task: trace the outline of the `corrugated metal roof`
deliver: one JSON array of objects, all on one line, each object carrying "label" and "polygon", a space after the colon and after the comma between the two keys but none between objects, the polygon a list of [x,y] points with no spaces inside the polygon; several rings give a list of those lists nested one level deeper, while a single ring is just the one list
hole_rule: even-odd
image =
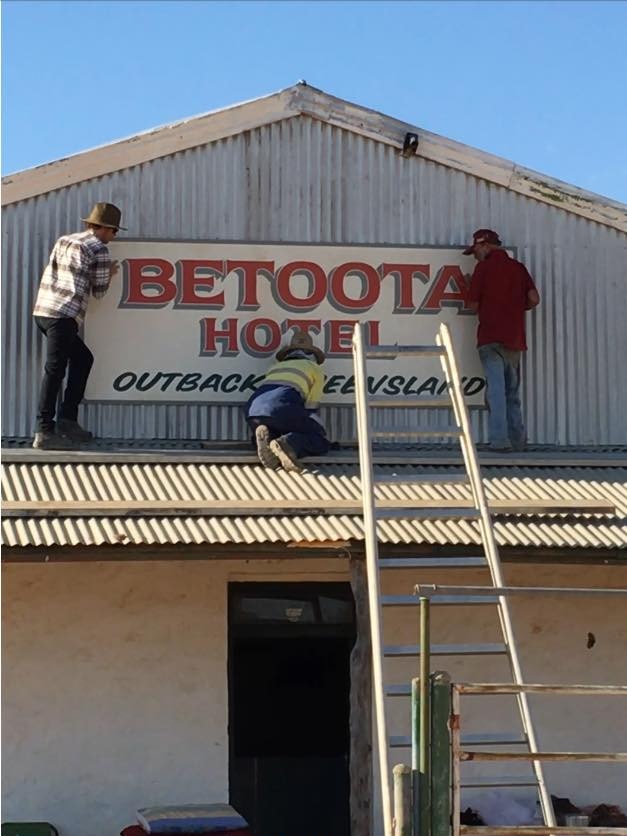
[{"label": "corrugated metal roof", "polygon": [[[321,465],[317,469],[297,474],[265,470],[256,465],[161,463],[127,464],[69,463],[12,463],[4,466],[3,499],[10,501],[194,501],[217,502],[221,500],[241,500],[243,509],[249,500],[311,499],[316,506],[327,500],[350,500],[359,499],[359,478],[357,465]],[[294,543],[357,541],[364,539],[360,516],[295,515],[253,516],[14,517],[2,519],[3,543],[8,546],[61,546]],[[627,468],[502,468],[484,469],[488,499],[554,499],[609,500],[616,505],[616,515],[557,515],[497,517],[494,526],[500,546],[542,548],[627,548]],[[470,520],[382,520],[378,527],[381,542],[391,544],[475,545],[481,543],[477,525]],[[469,489],[461,484],[378,485],[378,496],[383,499],[461,500],[469,497]],[[452,474],[460,472],[460,467],[376,466],[375,471],[380,475],[400,474],[412,479],[438,472]]]}]

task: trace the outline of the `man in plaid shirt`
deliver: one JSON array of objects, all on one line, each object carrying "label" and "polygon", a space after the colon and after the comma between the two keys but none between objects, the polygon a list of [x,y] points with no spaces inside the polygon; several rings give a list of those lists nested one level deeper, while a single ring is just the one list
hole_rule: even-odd
[{"label": "man in plaid shirt", "polygon": [[[92,434],[77,423],[78,407],[83,398],[87,381],[93,362],[93,356],[78,334],[79,328],[83,323],[90,295],[100,298],[107,292],[111,280],[118,270],[117,261],[111,262],[107,245],[114,239],[120,227],[121,211],[110,203],[97,203],[88,217],[83,219],[87,226],[86,231],[62,236],[55,244],[42,277],[33,313],[37,327],[47,338],[46,361],[38,405],[37,424],[33,447],[45,449],[65,449],[92,438]],[[67,368],[69,373],[55,428],[55,414],[58,397]]]}]

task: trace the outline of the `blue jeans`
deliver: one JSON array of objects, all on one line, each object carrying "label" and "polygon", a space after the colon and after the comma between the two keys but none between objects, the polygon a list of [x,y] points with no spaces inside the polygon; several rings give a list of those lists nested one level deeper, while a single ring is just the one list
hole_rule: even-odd
[{"label": "blue jeans", "polygon": [[489,441],[492,446],[503,448],[511,446],[519,449],[525,446],[526,435],[522,417],[520,395],[520,351],[510,350],[498,342],[479,346],[478,351],[487,381],[486,400],[489,412],[488,424],[489,430]]}]

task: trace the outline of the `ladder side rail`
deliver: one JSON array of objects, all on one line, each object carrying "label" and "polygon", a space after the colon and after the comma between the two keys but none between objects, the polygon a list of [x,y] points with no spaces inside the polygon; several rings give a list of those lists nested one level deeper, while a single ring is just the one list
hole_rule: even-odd
[{"label": "ladder side rail", "polygon": [[[456,405],[455,414],[460,419],[462,434],[460,439],[462,451],[472,490],[480,516],[479,522],[493,585],[501,588],[505,586],[491,518],[471,431],[468,411],[461,386],[452,340],[448,326],[444,322],[440,327],[437,341],[445,350],[440,359],[453,401]],[[509,604],[505,597],[500,596],[497,607],[515,684],[523,684],[524,680],[516,646]],[[542,765],[539,761],[533,761],[533,767],[538,783],[538,789],[545,822],[548,826],[555,826],[556,822],[551,800],[544,776]],[[539,750],[526,693],[520,692],[517,696],[523,727],[528,739],[529,751],[533,753]]]},{"label": "ladder side rail", "polygon": [[388,740],[383,679],[383,663],[382,614],[378,564],[378,547],[374,498],[374,483],[371,448],[371,434],[367,395],[367,374],[362,323],[357,323],[354,330],[353,341],[356,411],[362,497],[363,505],[363,518],[370,617],[375,709],[384,830],[385,836],[392,836],[392,817],[388,755]]}]

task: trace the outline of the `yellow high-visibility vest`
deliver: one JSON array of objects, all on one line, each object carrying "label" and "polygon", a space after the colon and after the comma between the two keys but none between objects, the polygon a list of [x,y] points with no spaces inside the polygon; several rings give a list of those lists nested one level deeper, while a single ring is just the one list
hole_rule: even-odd
[{"label": "yellow high-visibility vest", "polygon": [[300,359],[287,359],[272,366],[261,382],[261,386],[267,384],[288,385],[301,393],[305,401],[305,408],[310,409],[316,409],[319,405],[322,396],[325,376],[320,366],[314,360]]}]

